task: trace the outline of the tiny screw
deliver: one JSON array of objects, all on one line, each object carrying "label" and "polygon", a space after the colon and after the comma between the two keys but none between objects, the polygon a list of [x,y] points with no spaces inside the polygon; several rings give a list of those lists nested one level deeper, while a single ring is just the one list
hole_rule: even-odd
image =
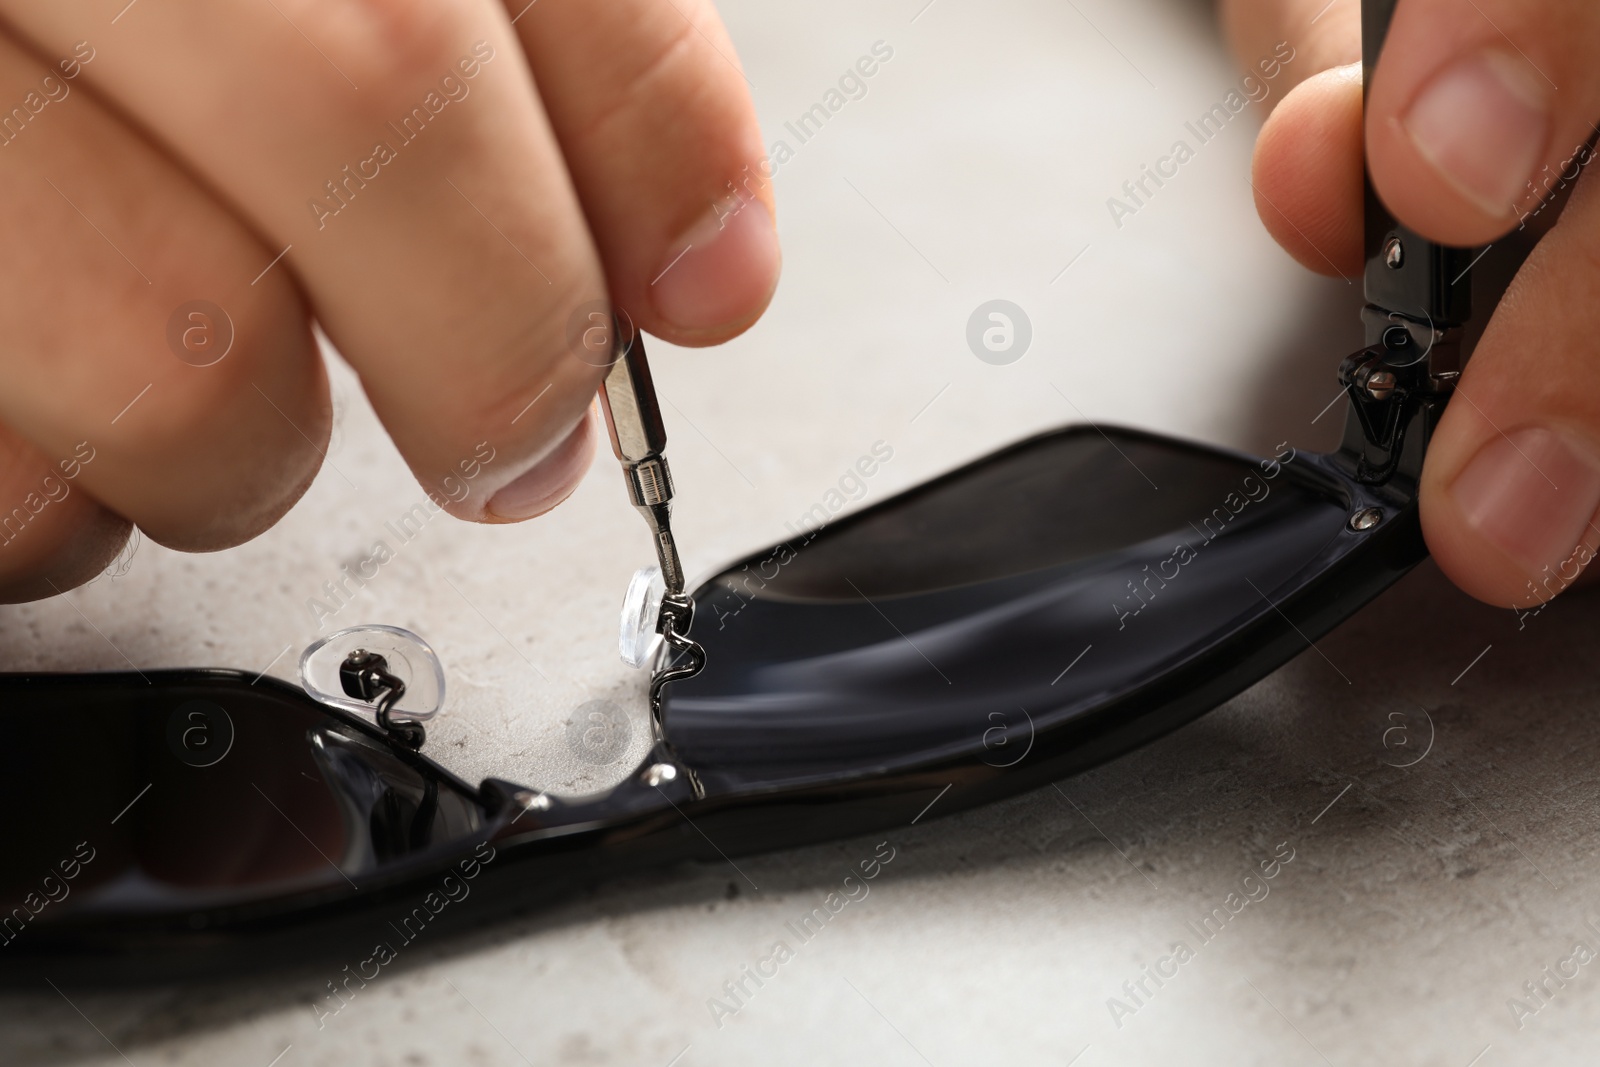
[{"label": "tiny screw", "polygon": [[663,783],[674,781],[678,774],[676,767],[666,763],[656,763],[647,768],[643,775],[643,779],[646,785],[659,788]]},{"label": "tiny screw", "polygon": [[1386,265],[1391,269],[1398,269],[1404,264],[1404,249],[1399,237],[1390,237],[1385,247],[1384,258]]},{"label": "tiny screw", "polygon": [[1367,531],[1380,523],[1383,517],[1383,513],[1381,509],[1374,507],[1366,507],[1355,512],[1350,518],[1348,524],[1350,529],[1357,532]]},{"label": "tiny screw", "polygon": [[547,795],[529,790],[520,790],[513,794],[513,799],[525,810],[545,811],[551,809],[552,803]]},{"label": "tiny screw", "polygon": [[1385,370],[1379,370],[1371,373],[1367,378],[1366,391],[1372,399],[1381,401],[1387,399],[1394,391],[1396,384],[1396,377],[1393,372]]}]

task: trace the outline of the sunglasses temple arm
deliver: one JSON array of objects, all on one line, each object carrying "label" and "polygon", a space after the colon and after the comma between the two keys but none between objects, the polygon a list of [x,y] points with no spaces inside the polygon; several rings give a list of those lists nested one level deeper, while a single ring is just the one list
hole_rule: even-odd
[{"label": "sunglasses temple arm", "polygon": [[[1397,223],[1376,194],[1368,174],[1365,191],[1364,288],[1367,303],[1387,313],[1392,312],[1440,329],[1463,326],[1471,316],[1471,267],[1478,250],[1447,247],[1425,239]],[[1397,0],[1362,0],[1364,95],[1369,92]],[[1369,336],[1369,343],[1379,340]]]},{"label": "sunglasses temple arm", "polygon": [[[1399,474],[1411,488],[1418,480],[1427,443],[1463,367],[1463,328],[1471,316],[1471,270],[1479,250],[1449,247],[1429,241],[1397,222],[1374,191],[1369,173],[1365,185],[1363,322],[1367,347],[1344,360],[1338,375],[1351,400],[1341,452],[1353,466],[1356,479],[1371,485],[1386,485]],[[1362,0],[1364,94],[1369,91],[1397,0]]]}]

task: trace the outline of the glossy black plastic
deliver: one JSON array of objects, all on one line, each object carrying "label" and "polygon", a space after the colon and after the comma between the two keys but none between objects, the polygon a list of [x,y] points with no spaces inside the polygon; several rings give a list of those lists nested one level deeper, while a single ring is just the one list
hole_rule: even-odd
[{"label": "glossy black plastic", "polygon": [[[1218,652],[1248,638],[1272,645],[1263,627],[1283,627],[1282,611],[1394,525],[1403,505],[1353,482],[1327,459],[1292,452],[1259,462],[1134,432],[1077,427],[1026,441],[822,530],[739,563],[698,590],[695,636],[714,668],[674,687],[666,708],[666,739],[712,795],[897,773],[959,759],[999,766],[1051,754],[1058,736],[1138,730],[1147,737],[1185,718],[1168,693],[1209,694],[1217,677],[1234,675],[1234,661]],[[1385,517],[1363,531],[1351,528],[1351,515],[1370,507]],[[1368,585],[1350,574],[1347,595],[1361,597]]]},{"label": "glossy black plastic", "polygon": [[[43,968],[87,982],[114,982],[338,959],[525,907],[617,873],[690,858],[707,861],[904,824],[943,789],[936,816],[1021,791],[1099,763],[1181,725],[1257,680],[1358,608],[1424,556],[1408,483],[1363,487],[1341,458],[1288,453],[1262,461],[1128,431],[1083,427],[1025,441],[826,528],[802,545],[774,546],[703,585],[693,634],[711,654],[706,672],[669,690],[664,741],[650,757],[678,772],[651,785],[641,773],[598,797],[558,800],[491,779],[476,790],[369,726],[280,683],[225,671],[0,678],[1,804],[31,816],[13,823],[0,903],[0,979],[29,982]],[[220,757],[185,729],[221,736],[226,718],[232,743]],[[1356,531],[1350,517],[1381,510],[1381,521]],[[63,878],[81,844],[95,854]],[[446,877],[465,895],[451,902]]]},{"label": "glossy black plastic", "polygon": [[[23,814],[6,834],[6,858],[0,878],[0,946],[20,937],[32,922],[13,911],[30,892],[63,893],[38,915],[47,922],[219,910],[238,915],[265,899],[305,901],[354,888],[361,880],[415,863],[426,866],[435,850],[478,837],[486,819],[477,791],[404,749],[364,723],[313,702],[298,690],[267,678],[252,686],[232,671],[155,671],[138,674],[0,676],[0,724],[7,742],[0,749],[0,793],[9,812]],[[70,879],[58,861],[77,854]]]},{"label": "glossy black plastic", "polygon": [[[1478,256],[1475,250],[1439,245],[1398,224],[1377,195],[1369,178],[1365,184],[1365,251],[1364,290],[1368,304],[1444,329],[1465,324],[1472,315],[1470,268]],[[1368,92],[1398,0],[1362,0],[1364,92]],[[1391,256],[1391,242],[1398,243],[1399,253]]]}]

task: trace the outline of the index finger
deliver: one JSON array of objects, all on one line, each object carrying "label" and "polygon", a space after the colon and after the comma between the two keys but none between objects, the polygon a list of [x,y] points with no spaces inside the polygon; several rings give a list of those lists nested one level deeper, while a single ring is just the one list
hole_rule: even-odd
[{"label": "index finger", "polygon": [[103,43],[83,76],[132,115],[248,219],[300,280],[325,331],[357,371],[379,417],[434,502],[465,518],[486,518],[488,500],[568,439],[589,405],[603,371],[567,352],[567,322],[574,309],[607,295],[600,261],[508,17],[493,0],[292,0],[224,5],[192,0],[132,5],[111,22],[114,6],[82,0],[46,5],[4,0],[0,11],[52,53],[90,34]]}]

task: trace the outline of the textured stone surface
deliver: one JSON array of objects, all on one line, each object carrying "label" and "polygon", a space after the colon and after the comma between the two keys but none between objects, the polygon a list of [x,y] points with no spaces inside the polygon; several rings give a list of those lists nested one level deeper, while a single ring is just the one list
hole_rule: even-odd
[{"label": "textured stone surface", "polygon": [[[878,845],[861,839],[636,880],[451,945],[419,945],[320,1030],[311,1007],[327,975],[107,995],[70,990],[0,997],[0,1059],[9,1064],[331,1065],[536,1064],[937,1064],[1399,1063],[1455,1066],[1589,1062],[1600,970],[1587,966],[1518,1031],[1506,1001],[1568,954],[1591,905],[1600,909],[1594,659],[1600,603],[1583,593],[1527,622],[1467,601],[1427,566],[1285,669],[1179,734],[1091,774],[993,807],[887,834],[895,857],[864,900],[851,904],[719,1028],[707,1004]],[[1333,366],[1356,341],[1353,288],[1308,277],[1270,244],[1254,219],[1246,176],[1255,118],[1240,117],[1118,229],[1105,202],[1236,83],[1204,5],[1168,0],[1107,3],[820,2],[791,8],[734,0],[723,4],[771,140],[797,149],[777,178],[786,276],[772,313],[744,339],[713,352],[652,348],[680,490],[679,529],[691,573],[776,539],[879,439],[895,456],[868,484],[872,500],[1032,431],[1088,417],[1248,447],[1326,444],[1340,413],[1311,422],[1334,395]],[[643,680],[616,661],[616,613],[629,576],[650,551],[613,468],[602,462],[566,507],[524,527],[475,528],[438,517],[332,622],[385,621],[419,630],[441,651],[452,687],[429,750],[468,779],[493,774],[568,793],[612,783],[643,750]],[[123,572],[55,602],[0,610],[0,665],[12,670],[223,664],[292,676],[294,655],[318,633],[305,602],[421,496],[341,366],[332,462],[288,519],[251,546],[187,558],[145,543]],[[971,309],[998,297],[1026,308],[1035,336],[1025,358],[1002,368],[974,359],[963,336]],[[585,761],[567,742],[574,709],[598,698],[619,703],[636,724],[626,755],[608,766]],[[804,146],[783,131],[880,39],[894,58]],[[1294,859],[1208,944],[1190,929],[1282,843]],[[1117,1021],[1106,1002],[1182,940],[1195,956]]]}]

